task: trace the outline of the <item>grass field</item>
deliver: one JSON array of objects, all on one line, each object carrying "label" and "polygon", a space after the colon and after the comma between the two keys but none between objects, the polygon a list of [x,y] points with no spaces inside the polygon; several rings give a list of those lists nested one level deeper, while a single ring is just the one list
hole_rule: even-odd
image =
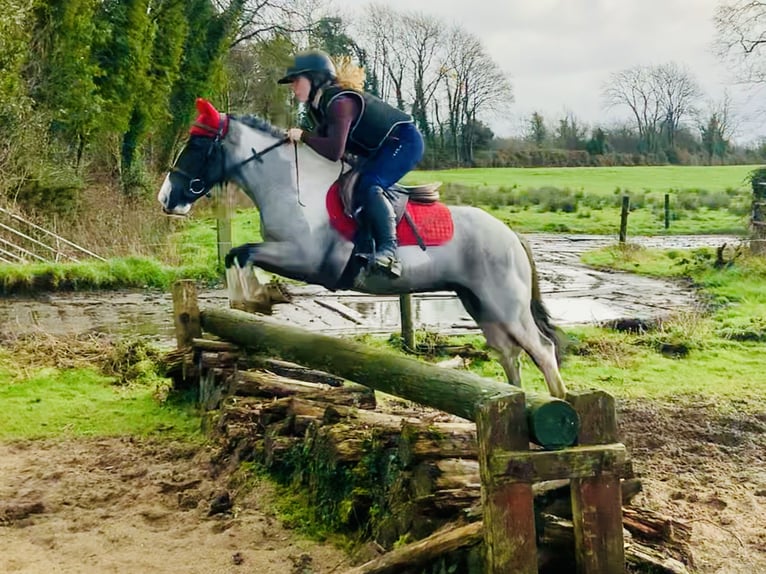
[{"label": "grass field", "polygon": [[438,181],[474,188],[530,188],[553,187],[598,194],[612,194],[616,190],[634,192],[653,192],[662,193],[688,189],[696,189],[714,191],[724,191],[728,189],[748,189],[747,176],[751,171],[762,166],[752,165],[730,166],[652,166],[597,168],[484,168],[429,171],[416,171],[407,176],[405,183],[422,183]]}]

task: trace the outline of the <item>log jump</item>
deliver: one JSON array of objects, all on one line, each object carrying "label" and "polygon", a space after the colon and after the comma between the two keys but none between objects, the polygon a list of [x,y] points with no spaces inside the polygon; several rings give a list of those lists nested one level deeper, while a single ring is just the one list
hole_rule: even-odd
[{"label": "log jump", "polygon": [[[352,341],[321,335],[281,324],[275,320],[232,309],[198,309],[193,284],[182,280],[174,286],[174,316],[181,366],[179,378],[197,379],[201,398],[218,401],[216,377],[221,371],[211,359],[203,370],[204,352],[227,356],[240,366],[244,360],[235,350],[240,349],[274,359],[274,364],[299,365],[315,376],[354,382],[349,388],[328,386],[328,394],[352,394],[356,405],[368,388],[448,413],[475,423],[475,452],[481,485],[481,514],[483,518],[484,573],[538,573],[538,557],[534,485],[548,481],[569,480],[575,568],[580,574],[621,574],[626,569],[620,477],[627,461],[625,446],[618,442],[615,403],[612,396],[599,391],[573,392],[564,400],[529,392],[465,372],[432,366],[417,360],[387,353]],[[449,452],[452,457],[440,467],[460,470],[451,486],[472,480],[470,466],[461,462],[472,443],[441,438],[430,445],[419,437],[427,431],[417,430],[405,441],[397,438],[402,459],[414,463],[433,449]],[[327,432],[309,430],[310,422],[342,415],[343,406],[332,411],[294,400],[271,409],[292,409],[292,424],[306,420],[300,431],[327,438]],[[269,385],[286,396],[301,391],[281,381],[250,375],[241,379],[228,391],[248,385]],[[285,432],[275,432],[267,446],[276,455],[293,444]],[[353,460],[355,443],[346,441],[346,460]],[[385,415],[372,411],[367,416],[371,423]],[[367,570],[356,568],[354,572],[386,571],[372,566]],[[390,431],[397,436],[405,431],[395,428]]]}]

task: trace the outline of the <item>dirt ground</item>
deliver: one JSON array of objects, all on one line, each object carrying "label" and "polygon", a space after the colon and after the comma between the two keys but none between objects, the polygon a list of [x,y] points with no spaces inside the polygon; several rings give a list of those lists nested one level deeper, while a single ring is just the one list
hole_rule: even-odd
[{"label": "dirt ground", "polygon": [[659,511],[671,517],[688,522],[692,527],[691,545],[694,561],[694,571],[708,574],[760,574],[766,571],[766,409],[758,415],[715,416],[716,405],[708,403],[661,404],[634,401],[622,403],[620,409],[621,439],[626,445],[633,460],[635,471],[642,479],[644,490],[634,501],[636,505]]},{"label": "dirt ground", "polygon": [[215,477],[206,452],[196,452],[188,446],[116,439],[78,440],[55,442],[0,443],[0,573],[114,573],[191,574],[250,573],[320,574],[345,570],[350,565],[344,553],[331,545],[312,542],[283,527],[272,510],[273,493],[268,485],[260,485],[227,510],[227,477]]},{"label": "dirt ground", "polygon": [[[237,497],[224,473],[216,476],[209,452],[197,452],[188,446],[117,439],[0,443],[0,572],[27,573],[188,573],[273,572],[296,574],[316,574],[346,571],[353,561],[332,544],[312,542],[283,526],[273,511],[273,493],[267,484],[259,485],[245,496]],[[760,416],[712,418],[713,404],[671,405],[633,401],[620,404],[621,433],[645,487],[634,503],[691,523],[694,571],[707,574],[766,573],[766,467],[763,456],[766,446],[766,412]],[[224,493],[234,498],[231,508]]]}]

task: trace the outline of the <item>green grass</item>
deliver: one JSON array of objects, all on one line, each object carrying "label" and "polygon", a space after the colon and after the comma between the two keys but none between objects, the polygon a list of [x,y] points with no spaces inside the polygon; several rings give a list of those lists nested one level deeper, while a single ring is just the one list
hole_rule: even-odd
[{"label": "green grass", "polygon": [[154,259],[142,257],[127,257],[98,261],[91,260],[84,262],[56,263],[0,264],[0,294],[5,295],[35,291],[57,291],[132,288],[153,288],[168,289],[174,280],[184,278],[190,278],[202,281],[216,281],[220,278],[217,269],[206,261],[193,258],[188,258],[188,264],[177,267],[163,264]]},{"label": "green grass", "polygon": [[37,335],[0,344],[0,402],[3,406],[3,414],[0,418],[0,440],[71,436],[158,436],[200,441],[200,422],[192,397],[169,392],[169,381],[158,374],[156,362],[160,352],[137,339],[112,342],[102,338],[72,338],[60,339],[44,335]]},{"label": "green grass", "polygon": [[190,439],[199,439],[199,419],[190,407],[170,402],[159,402],[152,387],[142,386],[121,387],[112,384],[113,379],[104,376],[92,369],[84,368],[62,370],[53,368],[38,369],[20,380],[10,381],[7,372],[8,357],[0,355],[0,359],[5,365],[5,374],[0,369],[0,402],[3,406],[3,415],[0,419],[0,440],[71,436],[157,436]]},{"label": "green grass", "polygon": [[446,183],[452,183],[474,188],[488,187],[493,188],[519,189],[550,187],[603,195],[612,194],[617,189],[634,193],[643,192],[663,193],[687,189],[695,189],[716,191],[730,189],[743,189],[749,187],[746,178],[751,171],[762,166],[750,165],[731,166],[665,166],[553,168],[469,168],[433,171],[415,171],[408,175],[405,181],[412,183],[424,183],[437,180]]},{"label": "green grass", "polygon": [[[645,333],[632,334],[594,326],[566,328],[566,335],[570,342],[561,371],[568,388],[573,390],[595,388],[602,389],[621,398],[642,398],[656,400],[698,400],[715,402],[720,410],[736,408],[751,412],[763,412],[766,396],[766,371],[763,367],[766,346],[766,259],[749,256],[745,253],[728,251],[723,254],[723,265],[715,266],[716,253],[711,249],[688,250],[652,250],[629,244],[625,247],[613,246],[585,254],[582,260],[592,265],[693,282],[700,287],[702,297],[708,301],[708,309],[678,312]],[[547,391],[542,375],[526,356],[522,354],[522,374],[525,390]],[[498,362],[491,359],[487,361],[473,360],[469,369],[478,375],[504,381],[505,376]],[[472,343],[476,348],[485,348],[482,336],[450,337],[452,344]],[[364,343],[400,347],[399,336],[392,336],[388,342],[364,336]],[[420,341],[436,337],[430,333],[417,333]]]}]

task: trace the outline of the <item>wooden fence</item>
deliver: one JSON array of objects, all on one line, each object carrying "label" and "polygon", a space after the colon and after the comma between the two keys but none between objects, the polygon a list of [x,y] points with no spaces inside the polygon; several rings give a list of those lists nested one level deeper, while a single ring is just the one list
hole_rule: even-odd
[{"label": "wooden fence", "polygon": [[320,370],[389,394],[474,421],[478,443],[484,523],[485,572],[493,574],[523,573],[530,574],[538,572],[533,487],[534,483],[569,478],[575,542],[576,571],[583,574],[622,574],[625,569],[620,473],[626,462],[626,448],[617,441],[616,407],[613,397],[601,391],[570,392],[565,401],[524,391],[497,381],[484,379],[465,372],[431,366],[417,360],[384,353],[351,341],[316,334],[232,309],[199,309],[193,283],[183,280],[174,286],[174,314],[178,348],[190,347],[204,332],[244,348]]}]

